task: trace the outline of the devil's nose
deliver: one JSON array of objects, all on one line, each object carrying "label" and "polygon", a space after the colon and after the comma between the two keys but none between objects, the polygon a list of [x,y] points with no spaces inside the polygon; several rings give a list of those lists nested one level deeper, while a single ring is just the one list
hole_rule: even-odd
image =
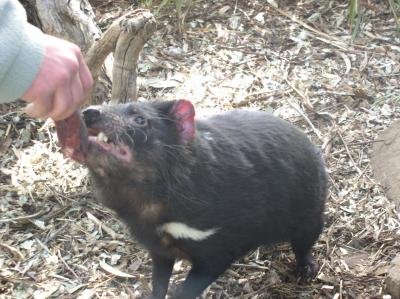
[{"label": "devil's nose", "polygon": [[101,111],[97,109],[92,107],[88,107],[82,111],[84,120],[87,126],[90,126],[94,124],[99,120],[101,113]]}]

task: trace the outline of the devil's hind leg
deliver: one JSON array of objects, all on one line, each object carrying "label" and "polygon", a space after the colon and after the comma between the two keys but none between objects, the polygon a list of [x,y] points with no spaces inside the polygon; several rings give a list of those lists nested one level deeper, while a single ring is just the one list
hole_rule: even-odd
[{"label": "devil's hind leg", "polygon": [[322,223],[317,223],[313,229],[307,229],[307,231],[301,234],[297,234],[296,238],[293,238],[290,242],[296,258],[296,270],[301,281],[308,281],[315,277],[317,273],[318,269],[318,265],[311,253],[313,246],[317,240],[321,232],[323,227]]}]

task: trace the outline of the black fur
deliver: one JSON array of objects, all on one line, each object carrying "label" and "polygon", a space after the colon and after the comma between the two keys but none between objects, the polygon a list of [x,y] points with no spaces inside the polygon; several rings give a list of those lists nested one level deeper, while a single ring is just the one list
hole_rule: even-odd
[{"label": "black fur", "polygon": [[[172,298],[190,299],[196,297],[237,259],[256,247],[286,241],[290,242],[296,256],[299,273],[304,279],[315,275],[316,267],[311,255],[311,248],[322,232],[324,204],[327,192],[327,177],[320,155],[304,134],[288,123],[267,113],[250,111],[232,111],[195,122],[195,136],[182,138],[182,126],[191,120],[181,118],[182,111],[176,108],[179,102],[159,102],[144,104],[138,103],[96,107],[91,107],[84,111],[84,117],[89,128],[96,132],[103,131],[115,141],[129,145],[134,161],[127,164],[91,144],[88,165],[92,175],[97,198],[110,208],[115,210],[129,227],[133,234],[150,252],[153,262],[153,292],[149,298],[165,298],[174,260],[179,257],[191,260],[192,268],[186,279],[177,289]],[[176,239],[157,229],[166,222],[180,222],[203,231],[218,227],[215,233],[204,240]],[[134,119],[139,115],[147,120],[147,125],[137,126]]]}]

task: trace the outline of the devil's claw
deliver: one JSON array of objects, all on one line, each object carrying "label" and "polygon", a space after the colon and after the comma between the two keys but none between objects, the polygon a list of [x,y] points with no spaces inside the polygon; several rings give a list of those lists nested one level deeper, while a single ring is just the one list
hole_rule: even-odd
[{"label": "devil's claw", "polygon": [[82,164],[85,163],[88,149],[88,135],[87,128],[80,115],[79,111],[76,111],[73,115],[63,120],[55,122],[56,130],[59,142],[59,144],[62,149],[64,155]]}]

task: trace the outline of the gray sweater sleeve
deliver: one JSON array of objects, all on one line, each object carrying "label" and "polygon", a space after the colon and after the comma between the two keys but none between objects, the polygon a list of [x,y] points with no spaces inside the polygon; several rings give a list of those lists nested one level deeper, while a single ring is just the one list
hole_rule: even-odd
[{"label": "gray sweater sleeve", "polygon": [[21,4],[16,0],[0,0],[0,103],[14,100],[20,97],[30,86],[39,71],[44,55],[45,49],[42,40],[43,33],[35,27],[29,24],[26,20],[26,13]]}]

